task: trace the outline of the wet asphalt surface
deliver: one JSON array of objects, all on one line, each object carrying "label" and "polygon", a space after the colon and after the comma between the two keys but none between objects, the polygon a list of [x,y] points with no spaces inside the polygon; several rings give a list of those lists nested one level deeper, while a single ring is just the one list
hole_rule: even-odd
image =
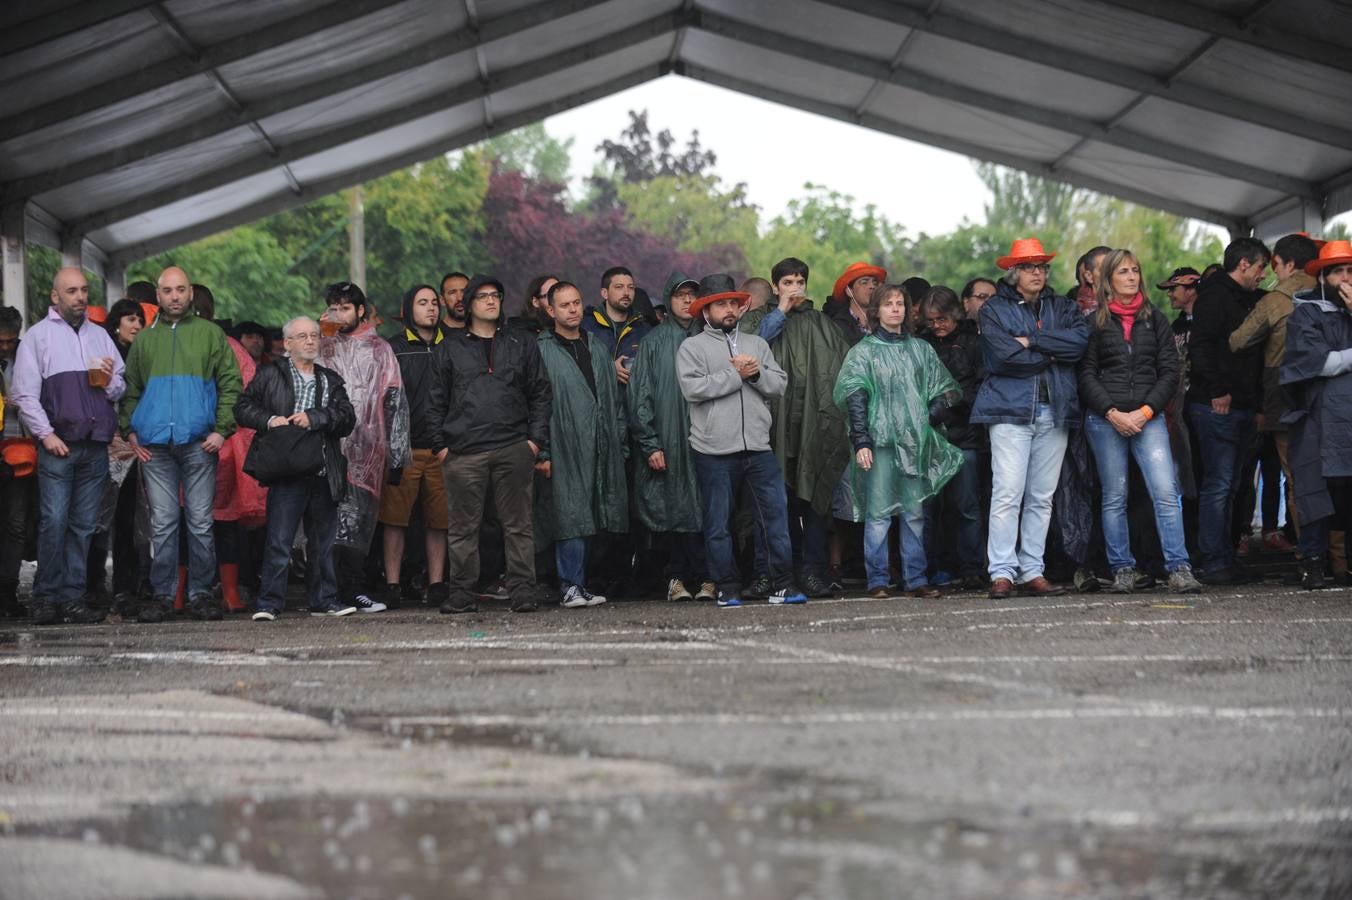
[{"label": "wet asphalt surface", "polygon": [[478,615],[444,617],[424,608],[326,621],[291,612],[276,621],[42,628],[0,623],[0,896],[645,898],[1018,897],[1352,897],[1352,589],[1300,593],[1271,583],[1191,597],[1083,595],[998,602],[970,593],[934,601],[839,598],[796,608],[633,602],[515,616],[489,601]]}]

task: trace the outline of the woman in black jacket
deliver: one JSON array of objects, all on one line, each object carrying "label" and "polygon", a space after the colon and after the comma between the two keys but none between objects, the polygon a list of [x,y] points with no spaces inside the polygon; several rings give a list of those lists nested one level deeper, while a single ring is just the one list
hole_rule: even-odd
[{"label": "woman in black jacket", "polygon": [[1192,572],[1185,545],[1178,490],[1164,411],[1176,388],[1181,371],[1168,318],[1148,302],[1142,293],[1139,261],[1130,250],[1117,249],[1104,257],[1096,287],[1097,308],[1092,317],[1090,339],[1078,367],[1079,393],[1085,409],[1085,431],[1096,462],[1102,488],[1102,521],[1107,555],[1114,578],[1110,591],[1127,594],[1133,590],[1138,576],[1131,550],[1126,509],[1128,490],[1127,456],[1130,451],[1143,475],[1152,500],[1171,591],[1197,593],[1202,589]]},{"label": "woman in black jacket", "polygon": [[[938,559],[945,572],[958,574],[963,590],[985,589],[985,520],[982,509],[982,455],[987,456],[985,471],[989,471],[989,446],[985,425],[969,423],[971,406],[985,376],[981,340],[974,321],[965,318],[962,302],[951,288],[938,284],[927,291],[920,307],[921,334],[962,389],[962,400],[940,411],[935,423],[945,425],[948,441],[963,451],[964,464],[936,500],[927,506],[927,552],[931,559]],[[935,583],[947,583],[942,574],[936,574]]]}]

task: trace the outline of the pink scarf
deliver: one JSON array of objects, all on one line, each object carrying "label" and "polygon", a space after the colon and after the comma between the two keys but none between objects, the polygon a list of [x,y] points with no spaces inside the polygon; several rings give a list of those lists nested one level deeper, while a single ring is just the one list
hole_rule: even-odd
[{"label": "pink scarf", "polygon": [[1124,338],[1127,342],[1131,341],[1132,329],[1136,315],[1144,303],[1144,296],[1139,291],[1134,298],[1125,305],[1116,300],[1110,301],[1108,309],[1114,314],[1119,316],[1122,322]]}]

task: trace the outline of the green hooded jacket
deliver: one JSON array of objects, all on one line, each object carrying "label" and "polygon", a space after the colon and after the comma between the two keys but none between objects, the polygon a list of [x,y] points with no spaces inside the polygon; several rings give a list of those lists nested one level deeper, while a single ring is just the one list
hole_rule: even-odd
[{"label": "green hooded jacket", "polygon": [[[770,401],[773,418],[771,442],[785,479],[794,495],[809,502],[819,515],[831,515],[833,494],[851,458],[846,415],[833,404],[832,392],[848,347],[838,327],[806,301],[787,315],[783,329],[770,346],[775,359],[788,375],[788,383],[784,396]],[[748,312],[739,323],[739,330],[755,334],[769,309],[764,307]]]},{"label": "green hooded jacket", "polygon": [[[634,499],[639,520],[653,532],[698,532],[702,530],[701,503],[694,461],[689,441],[690,425],[689,407],[678,384],[676,361],[678,350],[688,333],[669,313],[663,323],[645,336],[632,365],[626,400],[631,434],[636,447]],[[682,283],[695,281],[682,273],[673,271],[664,292],[663,302],[670,311],[672,291]],[[648,465],[649,457],[659,450],[665,455],[666,471],[654,472]]]},{"label": "green hooded jacket", "polygon": [[592,535],[600,531],[621,533],[628,531],[628,497],[625,468],[625,417],[611,356],[603,344],[585,332],[597,392],[594,397],[575,360],[557,341],[551,329],[538,335],[540,354],[554,394],[550,419],[550,447],[539,459],[551,462],[551,478],[536,475],[534,540],[542,548],[556,541]]}]

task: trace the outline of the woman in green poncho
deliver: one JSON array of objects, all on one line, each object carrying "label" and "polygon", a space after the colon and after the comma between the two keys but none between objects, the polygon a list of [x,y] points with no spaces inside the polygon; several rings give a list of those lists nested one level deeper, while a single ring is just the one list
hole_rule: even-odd
[{"label": "woman in green poncho", "polygon": [[905,589],[914,597],[933,598],[941,593],[927,582],[924,546],[924,502],[935,495],[963,464],[963,455],[931,424],[934,417],[960,396],[961,390],[928,343],[909,335],[910,301],[903,286],[889,283],[874,293],[867,309],[872,332],[848,351],[833,391],[833,402],[848,414],[850,436],[855,452],[851,473],[855,496],[854,519],[865,523],[865,562],[870,594],[877,598],[889,597],[888,534],[893,516],[901,515],[901,542]]}]

